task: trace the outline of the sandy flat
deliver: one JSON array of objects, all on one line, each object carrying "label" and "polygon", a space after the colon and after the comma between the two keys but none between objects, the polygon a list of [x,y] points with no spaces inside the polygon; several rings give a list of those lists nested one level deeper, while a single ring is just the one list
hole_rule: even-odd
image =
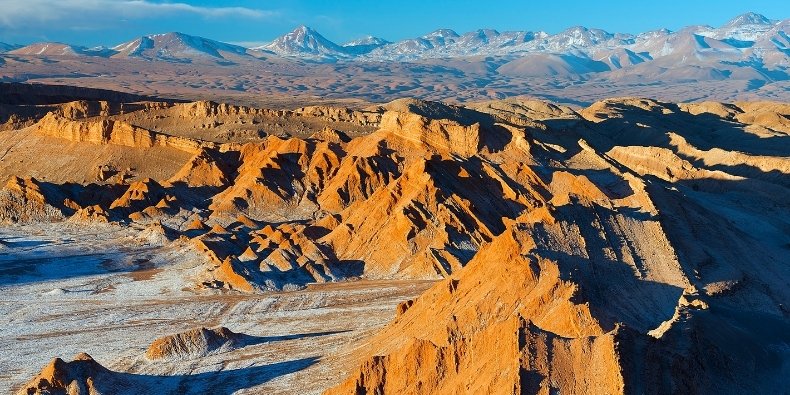
[{"label": "sandy flat", "polygon": [[[144,381],[151,381],[164,391],[178,392],[188,379],[191,392],[231,393],[241,390],[252,393],[317,393],[338,382],[349,368],[348,354],[394,317],[396,303],[417,296],[430,282],[366,281],[317,285],[296,291],[250,295],[195,292],[191,281],[205,262],[187,246],[176,243],[161,244],[134,236],[136,231],[111,225],[79,226],[65,224],[7,227],[0,229],[0,295],[0,386],[16,388],[41,369],[42,362],[57,356],[68,359],[80,352],[87,352],[109,369],[126,372]],[[148,361],[143,356],[148,345],[157,337],[201,326],[212,327],[220,325],[257,339],[242,348],[188,361]]]}]

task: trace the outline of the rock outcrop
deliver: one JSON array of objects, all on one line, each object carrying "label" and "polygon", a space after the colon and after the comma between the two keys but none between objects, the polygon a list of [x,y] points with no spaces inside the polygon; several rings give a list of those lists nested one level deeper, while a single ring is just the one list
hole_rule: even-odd
[{"label": "rock outcrop", "polygon": [[232,176],[234,162],[215,150],[203,148],[198,152],[175,174],[167,181],[170,184],[181,184],[191,187],[222,187],[228,185]]},{"label": "rock outcrop", "polygon": [[183,332],[158,338],[150,345],[145,354],[146,358],[151,360],[170,359],[185,359],[198,358],[215,352],[226,351],[238,346],[242,345],[242,336],[224,327],[213,328],[215,329],[201,328],[196,328]]},{"label": "rock outcrop", "polygon": [[11,177],[0,191],[0,223],[50,222],[64,219],[66,215],[60,207],[68,211],[69,209],[63,206],[64,201],[62,195],[53,188],[42,188],[41,184],[34,178],[27,178]]},{"label": "rock outcrop", "polygon": [[39,374],[21,388],[16,394],[22,395],[55,394],[78,395],[103,393],[96,388],[96,382],[102,382],[102,386],[107,389],[106,380],[111,379],[111,372],[98,363],[89,354],[81,353],[76,356],[72,362],[66,362],[60,358],[54,358],[48,365],[43,368]]}]

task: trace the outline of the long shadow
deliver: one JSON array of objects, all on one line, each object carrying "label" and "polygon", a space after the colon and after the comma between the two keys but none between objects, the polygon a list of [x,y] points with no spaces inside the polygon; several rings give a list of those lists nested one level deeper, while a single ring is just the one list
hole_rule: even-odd
[{"label": "long shadow", "polygon": [[20,253],[11,251],[0,253],[0,280],[3,285],[15,285],[56,280],[61,280],[76,277],[106,273],[109,271],[102,268],[101,264],[107,256],[99,253],[77,254],[66,256],[32,254],[29,250]]},{"label": "long shadow", "polygon": [[[76,100],[97,101],[101,100],[119,103],[130,103],[144,101],[174,101],[174,100],[109,90],[63,85],[53,85],[6,82],[0,82],[0,103],[7,104],[16,104],[41,105],[71,102]],[[185,102],[185,100],[177,100],[177,102]]]},{"label": "long shadow", "polygon": [[[40,237],[15,232],[0,234],[0,287],[73,279],[73,278],[134,272],[151,268],[151,261],[145,257],[156,247],[144,247],[129,249],[121,245],[116,245],[105,250],[78,250],[74,248],[61,249],[74,241],[70,238],[63,238],[64,234],[56,234],[61,239],[57,244],[50,239],[54,234],[48,233]],[[89,292],[83,289],[78,292]]]},{"label": "long shadow", "polygon": [[[737,293],[748,294],[748,288],[757,288],[759,293],[767,294],[780,306],[785,305],[790,268],[786,263],[787,251],[790,247],[790,223],[788,219],[788,205],[781,195],[772,195],[756,189],[752,180],[736,180],[701,179],[693,181],[692,188],[699,192],[690,192],[682,183],[678,190],[666,189],[659,182],[647,183],[647,189],[660,214],[658,218],[686,273],[695,273],[701,283],[711,283],[725,281],[736,281],[742,285]],[[740,190],[747,194],[752,207],[739,202],[742,197],[732,192]],[[722,210],[722,201],[725,206],[737,207],[739,211]],[[715,196],[719,200],[708,200]]]},{"label": "long shadow", "polygon": [[[671,316],[683,289],[674,285],[647,280],[642,278],[647,269],[636,251],[625,252],[630,255],[626,257],[619,247],[630,243],[626,238],[620,235],[620,230],[612,228],[614,216],[618,214],[630,215],[594,204],[589,205],[571,204],[557,207],[555,213],[557,220],[578,227],[580,240],[578,246],[584,249],[574,254],[559,251],[550,244],[539,242],[536,248],[540,255],[557,262],[563,279],[570,280],[584,285],[580,290],[578,302],[589,301],[589,306],[594,315],[605,327],[613,328],[616,321],[622,321],[632,327],[648,330],[656,327]],[[552,240],[551,231],[542,224],[538,224],[533,231],[535,240]],[[627,300],[620,297],[624,292],[630,295]],[[626,261],[630,259],[634,261],[633,266]],[[613,256],[605,251],[613,251]]]},{"label": "long shadow", "polygon": [[316,356],[239,369],[185,375],[163,376],[117,372],[106,370],[99,373],[93,381],[97,390],[102,393],[174,394],[203,394],[230,395],[240,390],[257,386],[283,376],[303,370],[315,364],[320,359]]},{"label": "long shadow", "polygon": [[240,347],[243,347],[282,341],[295,340],[307,338],[327,336],[337,334],[348,332],[350,330],[337,330],[335,331],[327,331],[308,333],[303,333],[287,335],[269,336],[256,336],[244,334],[239,334],[238,342]]},{"label": "long shadow", "polygon": [[7,248],[35,248],[40,246],[44,246],[52,243],[51,241],[45,240],[30,240],[14,241],[11,239],[5,239],[7,240],[0,239],[0,246],[3,246]]},{"label": "long shadow", "polygon": [[756,166],[745,164],[728,165],[722,164],[709,165],[705,163],[704,159],[691,157],[678,153],[677,154],[679,157],[691,163],[696,167],[722,171],[732,175],[755,179],[775,184],[780,185],[786,188],[790,188],[790,177],[785,173],[776,169],[768,171],[763,170]]},{"label": "long shadow", "polygon": [[[715,148],[731,151],[742,152],[749,155],[790,156],[790,136],[761,137],[745,131],[746,125],[709,113],[692,114],[681,110],[676,104],[666,103],[659,103],[662,107],[651,110],[624,104],[613,105],[611,109],[619,113],[622,117],[612,117],[597,123],[587,123],[590,128],[601,135],[608,137],[609,142],[597,141],[596,148],[601,152],[606,152],[615,145],[649,145],[670,148],[670,143],[667,132],[674,132],[685,138],[688,143],[701,150],[709,150]],[[662,113],[669,109],[671,113]],[[649,125],[645,127],[639,125]]]}]

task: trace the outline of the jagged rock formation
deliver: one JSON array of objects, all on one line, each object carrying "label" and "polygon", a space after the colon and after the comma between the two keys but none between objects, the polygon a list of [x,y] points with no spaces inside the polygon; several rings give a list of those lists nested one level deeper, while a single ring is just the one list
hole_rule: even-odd
[{"label": "jagged rock formation", "polygon": [[85,353],[80,353],[70,362],[66,362],[59,358],[55,358],[35,377],[18,391],[20,395],[56,394],[77,395],[102,393],[96,389],[96,382],[101,382],[102,387],[106,388],[106,380],[110,378],[109,371],[97,362],[89,355]]},{"label": "jagged rock formation", "polygon": [[[790,107],[782,104],[718,103],[674,104],[637,97],[605,100],[581,110],[530,100],[483,103],[470,108],[406,99],[360,113],[304,108],[302,116],[378,128],[370,133],[324,126],[301,137],[271,135],[220,142],[204,139],[170,176],[91,186],[48,184],[16,179],[6,189],[33,202],[45,202],[73,220],[102,219],[148,225],[147,232],[185,240],[210,260],[197,280],[200,286],[226,292],[257,292],[353,278],[439,280],[427,293],[398,307],[396,320],[353,354],[361,361],[331,393],[631,393],[768,392],[780,388],[788,370],[790,273],[784,263],[788,242],[788,148]],[[40,122],[64,122],[57,130],[83,145],[143,141],[132,128],[89,118],[74,120],[52,114]],[[163,119],[229,119],[224,117],[293,117],[295,113],[265,114],[252,109],[203,102],[166,107]],[[166,349],[211,349],[203,331],[165,339]]]},{"label": "jagged rock formation", "polygon": [[379,124],[382,112],[377,108],[355,110],[323,106],[312,106],[290,110],[279,110],[230,105],[208,101],[199,102],[175,104],[165,109],[150,108],[118,115],[117,119],[151,130],[166,129],[168,133],[176,133],[217,143],[259,140],[268,135],[275,135],[283,137],[294,135],[304,138],[327,127],[352,135],[369,132]]},{"label": "jagged rock formation", "polygon": [[175,174],[166,182],[169,184],[181,184],[191,187],[222,187],[229,184],[232,173],[232,168],[233,162],[221,153],[211,149],[204,148],[199,151]]},{"label": "jagged rock formation", "polygon": [[[345,382],[327,393],[550,393],[554,391],[578,393],[694,393],[750,391],[759,388],[770,393],[782,387],[788,359],[787,312],[781,301],[786,298],[787,271],[774,278],[782,245],[756,240],[740,231],[753,225],[715,225],[734,246],[730,248],[701,234],[694,224],[717,222],[701,217],[715,213],[664,188],[663,181],[678,184],[690,179],[689,192],[721,193],[721,184],[746,181],[756,194],[787,193],[783,187],[731,175],[721,170],[698,169],[678,156],[677,148],[658,142],[659,118],[676,113],[680,123],[689,119],[670,104],[643,100],[611,100],[581,112],[582,116],[597,120],[623,119],[622,123],[609,122],[605,129],[591,124],[590,143],[581,141],[566,161],[576,170],[544,173],[545,184],[527,184],[542,202],[507,224],[507,228],[479,251],[464,269],[399,310],[396,320],[361,350],[362,363]],[[762,244],[761,255],[773,269],[758,269],[758,261],[749,264],[749,281],[744,280],[744,261],[755,253],[740,249],[743,243]],[[628,144],[635,139],[659,147],[615,147],[597,154],[614,141]],[[764,167],[786,174],[783,157],[772,157]],[[751,323],[759,316],[771,323],[767,333],[757,330]],[[758,299],[761,313],[742,313]],[[783,138],[787,132],[779,121],[770,125]],[[769,205],[787,207],[774,198],[765,197]],[[612,140],[599,138],[595,133],[614,134]],[[688,136],[709,139],[718,136]]]}]

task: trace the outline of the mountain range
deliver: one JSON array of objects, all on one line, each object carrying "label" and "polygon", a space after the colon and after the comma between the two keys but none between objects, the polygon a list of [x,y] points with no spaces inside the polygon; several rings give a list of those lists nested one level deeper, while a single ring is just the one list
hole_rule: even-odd
[{"label": "mountain range", "polygon": [[573,72],[607,71],[665,58],[681,62],[713,60],[758,63],[770,69],[790,67],[790,19],[771,20],[757,13],[747,13],[734,18],[718,28],[705,25],[688,26],[677,31],[663,29],[634,34],[612,33],[599,29],[576,26],[555,34],[538,31],[500,31],[489,29],[481,29],[460,34],[450,29],[439,29],[419,37],[393,42],[371,36],[338,45],[310,27],[301,26],[263,46],[249,48],[176,32],[143,36],[111,47],[88,48],[60,43],[36,43],[21,47],[0,43],[0,51],[16,55],[129,57],[153,60],[188,62],[203,60],[237,61],[276,56],[324,62],[371,61],[417,61],[431,59],[478,57],[494,57],[515,58],[538,54],[561,55],[557,57],[543,56],[531,59],[540,59],[556,72],[561,73],[561,67],[551,66],[551,62],[567,64]]},{"label": "mountain range", "polygon": [[304,25],[265,44],[248,47],[176,32],[140,36],[123,43],[91,48],[63,43],[37,43],[25,46],[0,44],[0,81],[74,85],[191,99],[241,100],[239,104],[269,105],[274,101],[301,105],[316,98],[353,99],[379,103],[407,96],[433,100],[465,101],[527,96],[574,105],[587,105],[604,98],[616,96],[647,96],[675,101],[790,100],[790,19],[772,20],[753,12],[737,16],[719,27],[700,25],[688,26],[675,31],[661,29],[635,34],[615,33],[576,25],[556,34],[539,31],[501,31],[482,29],[461,34],[449,29],[440,29],[418,37],[394,42],[371,36],[339,44]]}]

